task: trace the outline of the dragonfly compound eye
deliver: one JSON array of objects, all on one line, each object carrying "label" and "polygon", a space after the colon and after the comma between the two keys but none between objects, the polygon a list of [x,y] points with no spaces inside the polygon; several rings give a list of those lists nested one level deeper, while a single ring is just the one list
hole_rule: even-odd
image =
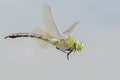
[{"label": "dragonfly compound eye", "polygon": [[84,45],[84,44],[79,41],[77,41],[76,45],[76,49],[77,51],[81,51],[83,49]]}]

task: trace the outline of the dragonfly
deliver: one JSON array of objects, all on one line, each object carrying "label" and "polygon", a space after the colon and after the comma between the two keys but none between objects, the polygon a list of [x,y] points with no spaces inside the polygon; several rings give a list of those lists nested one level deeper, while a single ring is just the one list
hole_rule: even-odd
[{"label": "dragonfly", "polygon": [[13,38],[23,37],[27,37],[36,38],[41,41],[41,45],[44,46],[48,44],[51,44],[57,48],[55,49],[57,49],[67,54],[67,58],[69,61],[69,56],[72,52],[81,51],[83,49],[84,45],[80,40],[76,41],[72,36],[73,31],[74,31],[79,24],[80,22],[78,21],[76,22],[65,31],[62,34],[61,32],[58,28],[58,26],[55,20],[52,10],[49,5],[45,5],[43,8],[43,17],[45,26],[44,29],[42,28],[37,29],[37,31],[33,33],[14,33],[9,35],[3,38],[6,38],[4,39],[10,38],[15,39]]}]

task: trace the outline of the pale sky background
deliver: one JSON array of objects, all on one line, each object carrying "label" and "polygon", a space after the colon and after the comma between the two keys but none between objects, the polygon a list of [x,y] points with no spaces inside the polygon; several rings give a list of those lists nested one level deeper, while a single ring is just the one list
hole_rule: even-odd
[{"label": "pale sky background", "polygon": [[[0,0],[0,80],[120,80],[120,0]],[[80,21],[80,25],[74,33],[73,36],[77,39],[82,41],[85,45],[84,49],[80,52],[77,52],[70,55],[70,60],[67,60],[65,54],[58,50],[56,50],[54,46],[50,48],[46,49],[41,48],[35,39],[27,38],[8,39],[4,39],[5,36],[12,33],[21,32],[32,32],[39,27],[43,27],[42,7],[44,3],[48,3],[51,7],[53,10],[53,12],[59,27],[61,31],[65,30],[75,22]]]}]

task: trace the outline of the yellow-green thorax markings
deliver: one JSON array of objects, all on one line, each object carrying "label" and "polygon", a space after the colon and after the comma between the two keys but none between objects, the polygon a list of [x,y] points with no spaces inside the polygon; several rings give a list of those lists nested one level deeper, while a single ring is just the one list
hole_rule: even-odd
[{"label": "yellow-green thorax markings", "polygon": [[84,45],[79,41],[76,41],[74,38],[70,37],[68,38],[60,38],[62,39],[55,38],[49,39],[48,42],[56,46],[64,48],[76,49],[77,51],[81,51]]}]

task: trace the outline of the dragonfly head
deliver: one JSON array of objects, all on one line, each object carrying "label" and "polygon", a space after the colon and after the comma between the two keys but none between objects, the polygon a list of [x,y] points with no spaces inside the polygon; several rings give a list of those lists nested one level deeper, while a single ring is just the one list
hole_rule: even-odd
[{"label": "dragonfly head", "polygon": [[81,51],[83,49],[84,45],[82,42],[78,41],[76,43],[76,49],[77,51]]}]

